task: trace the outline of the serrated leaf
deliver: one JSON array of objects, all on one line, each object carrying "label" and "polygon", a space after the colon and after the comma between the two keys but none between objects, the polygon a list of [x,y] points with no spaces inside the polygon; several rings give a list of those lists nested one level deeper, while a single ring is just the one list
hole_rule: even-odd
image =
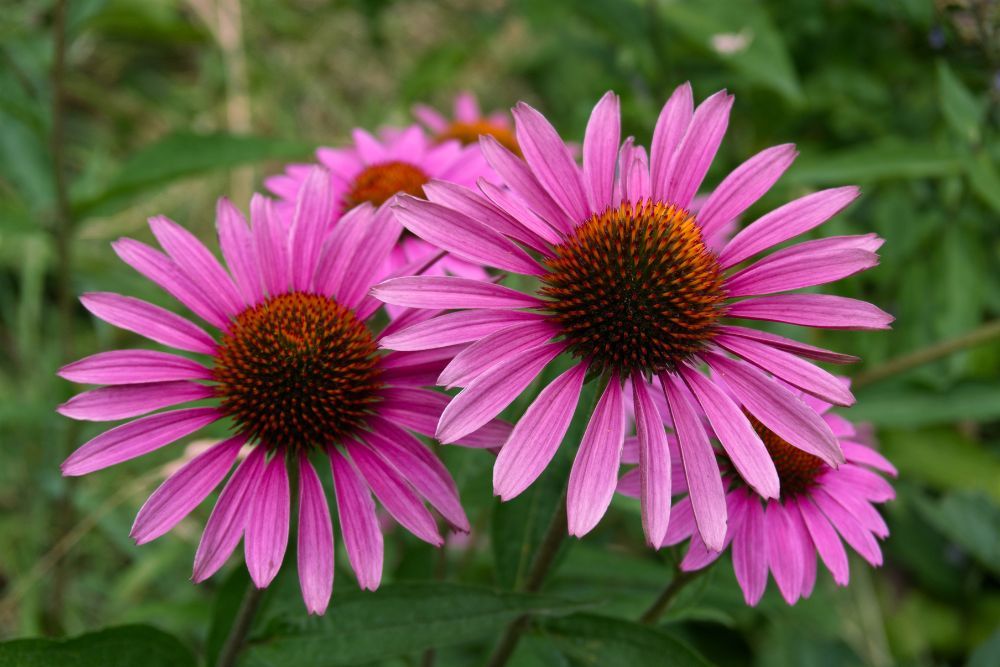
[{"label": "serrated leaf", "polygon": [[979,101],[972,94],[956,76],[947,63],[942,60],[937,63],[938,90],[942,113],[953,130],[966,141],[972,144],[977,144],[981,138],[982,119],[985,106]]},{"label": "serrated leaf", "polygon": [[299,142],[261,137],[223,134],[196,134],[181,132],[171,135],[137,153],[125,162],[118,174],[102,192],[75,199],[73,205],[75,213],[79,218],[99,214],[108,214],[120,209],[144,193],[185,177],[274,158],[289,159],[304,156],[310,148]]},{"label": "serrated leaf", "polygon": [[195,665],[195,657],[175,637],[150,626],[135,625],[108,629],[65,640],[37,639],[24,639],[0,643],[0,667],[136,667],[185,667]]},{"label": "serrated leaf", "polygon": [[568,617],[547,621],[541,627],[541,632],[548,638],[576,665],[602,667],[660,667],[667,664],[673,667],[704,667],[710,664],[706,659],[685,643],[656,628],[614,618],[589,614],[576,614]]},{"label": "serrated leaf", "polygon": [[352,592],[336,594],[326,616],[303,618],[298,604],[285,615],[274,619],[255,634],[240,664],[246,667],[275,667],[289,665],[300,667],[330,667],[354,665],[412,654],[431,648],[438,648],[491,638],[499,633],[503,626],[523,614],[548,615],[568,614],[580,609],[580,603],[535,595],[507,593],[484,588],[452,584],[397,584],[385,586],[375,592]]}]

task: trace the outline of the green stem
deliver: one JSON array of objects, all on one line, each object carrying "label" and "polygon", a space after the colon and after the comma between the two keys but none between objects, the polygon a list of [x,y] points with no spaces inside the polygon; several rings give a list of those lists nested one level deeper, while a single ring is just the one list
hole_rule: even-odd
[{"label": "green stem", "polygon": [[259,589],[250,581],[237,614],[226,640],[217,663],[217,667],[234,667],[243,648],[264,594],[264,589]]},{"label": "green stem", "polygon": [[984,324],[970,332],[948,340],[939,342],[894,359],[860,374],[854,378],[853,384],[855,388],[875,383],[910,370],[925,364],[933,362],[970,347],[985,343],[995,338],[1000,338],[1000,319]]},{"label": "green stem", "polygon": [[639,622],[645,624],[652,624],[659,620],[669,607],[680,591],[689,583],[709,568],[686,572],[676,567],[674,576],[666,587],[652,604],[639,618]]}]

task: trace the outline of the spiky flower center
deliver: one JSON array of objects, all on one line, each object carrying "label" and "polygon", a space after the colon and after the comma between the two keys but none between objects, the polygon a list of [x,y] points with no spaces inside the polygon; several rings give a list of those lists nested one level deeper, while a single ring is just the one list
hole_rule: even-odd
[{"label": "spiky flower center", "polygon": [[672,205],[649,201],[626,203],[592,216],[555,250],[554,257],[545,261],[548,271],[542,278],[541,294],[549,299],[549,306],[573,354],[586,359],[600,372],[616,371],[623,377],[635,370],[646,374],[672,370],[701,349],[714,336],[716,325],[723,313],[725,296],[722,269],[702,239],[700,228],[693,215]]},{"label": "spiky flower center", "polygon": [[410,163],[402,161],[388,161],[367,166],[355,178],[344,198],[343,207],[345,211],[366,202],[379,206],[397,194],[407,194],[421,198],[425,197],[423,187],[429,180],[428,175],[420,168]]},{"label": "spiky flower center", "polygon": [[816,478],[827,466],[820,458],[791,445],[772,432],[753,416],[745,413],[754,429],[763,442],[775,466],[779,478],[781,499],[785,499],[805,493],[814,486]]},{"label": "spiky flower center", "polygon": [[302,448],[333,441],[363,426],[381,385],[376,343],[368,329],[350,309],[320,295],[295,292],[274,297],[236,316],[217,349],[213,373],[222,410],[234,419],[240,431],[272,448]]},{"label": "spiky flower center", "polygon": [[439,144],[449,140],[458,140],[462,145],[478,144],[480,136],[485,135],[493,136],[499,143],[516,155],[521,155],[519,146],[513,131],[505,126],[494,123],[486,119],[481,119],[476,121],[469,122],[455,121],[437,135],[436,140]]}]

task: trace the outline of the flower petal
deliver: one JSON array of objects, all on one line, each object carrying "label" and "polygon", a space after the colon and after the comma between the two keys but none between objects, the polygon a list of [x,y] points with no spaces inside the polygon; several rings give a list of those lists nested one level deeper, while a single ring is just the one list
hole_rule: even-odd
[{"label": "flower petal", "polygon": [[477,377],[493,367],[511,360],[540,347],[560,334],[559,326],[546,319],[519,323],[489,335],[470,345],[456,355],[444,370],[438,379],[438,384],[450,388],[456,386],[466,386]]},{"label": "flower petal", "polygon": [[780,322],[804,326],[838,329],[853,329],[860,330],[887,329],[894,318],[877,307],[864,301],[831,295],[817,294],[788,294],[754,298],[730,304],[726,310],[729,317]]},{"label": "flower petal", "polygon": [[383,566],[383,538],[376,513],[376,508],[370,492],[349,461],[334,448],[330,448],[330,456],[340,525],[345,546],[349,560],[362,590],[376,590],[380,583]]},{"label": "flower petal", "polygon": [[290,280],[288,234],[274,208],[273,201],[256,193],[251,199],[250,207],[253,238],[263,283],[268,294],[273,297],[287,292]]},{"label": "flower petal", "polygon": [[301,591],[308,613],[322,615],[326,611],[332,592],[334,573],[334,541],[329,506],[319,479],[307,456],[299,455],[299,497],[297,563]]},{"label": "flower petal", "polygon": [[169,311],[139,299],[106,292],[91,292],[83,295],[80,299],[85,308],[97,317],[119,328],[136,333],[156,342],[179,349],[204,354],[214,354],[217,346],[212,337],[201,328],[184,318]]},{"label": "flower petal", "polygon": [[745,506],[745,514],[734,536],[732,548],[733,567],[747,604],[753,607],[758,603],[766,587],[768,570],[766,532],[764,520],[764,511],[759,501],[743,491],[746,499],[742,500]]},{"label": "flower petal", "polygon": [[786,514],[786,509],[779,501],[770,501],[767,506],[765,514],[766,547],[769,566],[781,594],[788,604],[794,604],[800,596],[803,577],[803,568],[801,542]]},{"label": "flower petal", "polygon": [[681,208],[688,208],[694,196],[697,192],[715,156],[727,129],[730,110],[735,99],[724,91],[719,91],[700,104],[694,112],[691,122],[679,146],[671,168],[665,200]]},{"label": "flower petal", "polygon": [[767,332],[738,326],[723,325],[718,327],[718,332],[764,343],[771,347],[790,352],[798,356],[827,363],[842,364],[854,363],[860,361],[858,357],[839,353],[817,347]]},{"label": "flower petal", "polygon": [[564,233],[569,233],[574,227],[575,221],[569,218],[532,173],[527,164],[504,147],[491,135],[480,135],[480,147],[486,160],[501,177],[509,188],[536,214],[551,227]]},{"label": "flower petal", "polygon": [[288,543],[289,531],[290,501],[289,480],[283,451],[277,451],[267,465],[257,488],[253,490],[252,508],[247,522],[244,542],[246,563],[252,580],[259,589],[268,586],[280,570]]},{"label": "flower petal", "polygon": [[805,497],[797,503],[800,514],[819,555],[823,562],[831,573],[835,582],[841,586],[846,586],[849,580],[849,564],[846,552],[834,528],[818,508]]},{"label": "flower petal", "polygon": [[330,176],[323,167],[314,167],[309,171],[297,196],[289,236],[289,244],[291,251],[291,280],[293,288],[300,291],[308,291],[312,289],[314,276],[322,248],[323,240],[334,219],[334,203],[330,185]]},{"label": "flower petal", "polygon": [[727,278],[725,288],[730,298],[761,295],[792,290],[837,281],[878,265],[878,255],[868,250],[853,247],[831,248],[824,242],[830,239],[818,241],[811,241],[782,249]]},{"label": "flower petal", "polygon": [[536,321],[544,317],[543,314],[525,311],[489,310],[465,310],[444,314],[423,322],[418,323],[384,337],[379,342],[381,347],[400,351],[421,350],[437,348],[475,341],[512,325],[528,321]]},{"label": "flower petal", "polygon": [[636,426],[639,442],[640,497],[643,528],[647,543],[657,549],[663,542],[669,526],[671,499],[671,466],[669,446],[662,419],[649,393],[645,379],[637,373],[632,379]]},{"label": "flower petal", "polygon": [[70,381],[83,384],[101,384],[116,385],[196,379],[212,379],[211,371],[197,362],[186,358],[163,352],[147,350],[113,350],[92,355],[62,367],[58,372],[59,376]]},{"label": "flower petal", "polygon": [[386,303],[416,308],[458,309],[463,308],[509,309],[540,307],[544,305],[541,300],[513,289],[485,281],[453,277],[416,276],[390,279],[373,288],[372,293],[378,299]]},{"label": "flower petal", "polygon": [[650,175],[652,194],[655,199],[662,201],[668,198],[671,168],[675,161],[677,150],[687,131],[693,115],[693,95],[690,83],[686,82],[677,87],[661,110],[655,127],[651,145],[650,165]]},{"label": "flower petal", "polygon": [[221,250],[226,263],[233,277],[234,281],[246,304],[255,305],[264,299],[264,293],[253,236],[242,213],[227,199],[223,197],[218,200],[216,212],[216,226]]},{"label": "flower petal", "polygon": [[617,156],[620,140],[620,105],[618,96],[609,90],[593,109],[586,128],[583,146],[583,175],[587,190],[590,212],[604,211],[611,203],[615,177]]},{"label": "flower petal", "polygon": [[111,421],[138,416],[161,408],[211,397],[216,394],[213,387],[186,381],[172,381],[104,387],[79,394],[57,408],[58,413],[73,419],[92,421]]}]

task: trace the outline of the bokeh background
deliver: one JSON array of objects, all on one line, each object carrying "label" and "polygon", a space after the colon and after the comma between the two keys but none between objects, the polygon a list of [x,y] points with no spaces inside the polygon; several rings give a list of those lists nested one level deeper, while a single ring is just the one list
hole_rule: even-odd
[{"label": "bokeh background", "polygon": [[[208,506],[158,542],[137,549],[127,537],[135,511],[181,451],[176,447],[83,479],[62,480],[57,466],[72,448],[97,432],[53,413],[74,389],[53,374],[69,358],[140,342],[89,317],[74,298],[87,290],[117,290],[168,305],[168,300],[117,260],[108,243],[123,234],[149,240],[144,218],[162,212],[211,240],[215,198],[226,194],[243,207],[264,176],[321,145],[345,142],[351,128],[410,123],[410,105],[422,101],[447,110],[456,91],[472,90],[489,110],[526,100],[548,115],[566,138],[580,140],[591,107],[607,88],[621,94],[625,131],[647,144],[659,108],[676,84],[691,79],[698,100],[723,87],[737,94],[729,132],[709,177],[710,184],[760,148],[793,140],[802,154],[793,168],[747,218],[817,187],[858,183],[864,197],[822,231],[826,234],[876,232],[887,239],[879,268],[836,285],[836,292],[870,300],[897,316],[892,332],[795,332],[809,342],[864,357],[853,369],[859,402],[849,415],[873,423],[883,452],[899,466],[898,497],[884,508],[891,532],[881,570],[852,561],[851,587],[838,590],[824,571],[813,597],[789,609],[771,586],[757,609],[745,608],[728,564],[685,589],[655,636],[630,624],[568,622],[559,606],[533,629],[513,665],[674,664],[658,637],[680,638],[720,665],[1000,665],[1000,193],[1000,3],[993,0],[351,0],[72,0],[63,16],[50,2],[3,0],[0,18],[0,638],[70,635],[137,622],[167,631],[198,656],[216,656],[247,577],[235,562],[204,586],[189,583],[190,564]],[[438,601],[462,612],[452,626],[429,624],[360,598],[341,551],[331,616],[306,623],[293,577],[280,580],[254,632],[265,649],[302,637],[327,637],[321,649],[284,664],[428,664],[423,648],[436,645],[435,665],[478,664],[508,616],[481,616],[474,602]],[[508,589],[518,581],[558,496],[568,460],[554,467],[532,491],[502,508],[490,495],[488,454],[447,447],[443,454],[460,483],[475,532],[439,553],[399,530],[387,536],[386,583],[439,581]],[[644,548],[635,504],[618,499],[604,523],[587,540],[570,542],[545,592],[585,613],[635,618],[671,577],[672,554]],[[408,593],[432,605],[434,587]],[[266,650],[247,664],[270,664]],[[52,69],[61,48],[65,67]]]}]

